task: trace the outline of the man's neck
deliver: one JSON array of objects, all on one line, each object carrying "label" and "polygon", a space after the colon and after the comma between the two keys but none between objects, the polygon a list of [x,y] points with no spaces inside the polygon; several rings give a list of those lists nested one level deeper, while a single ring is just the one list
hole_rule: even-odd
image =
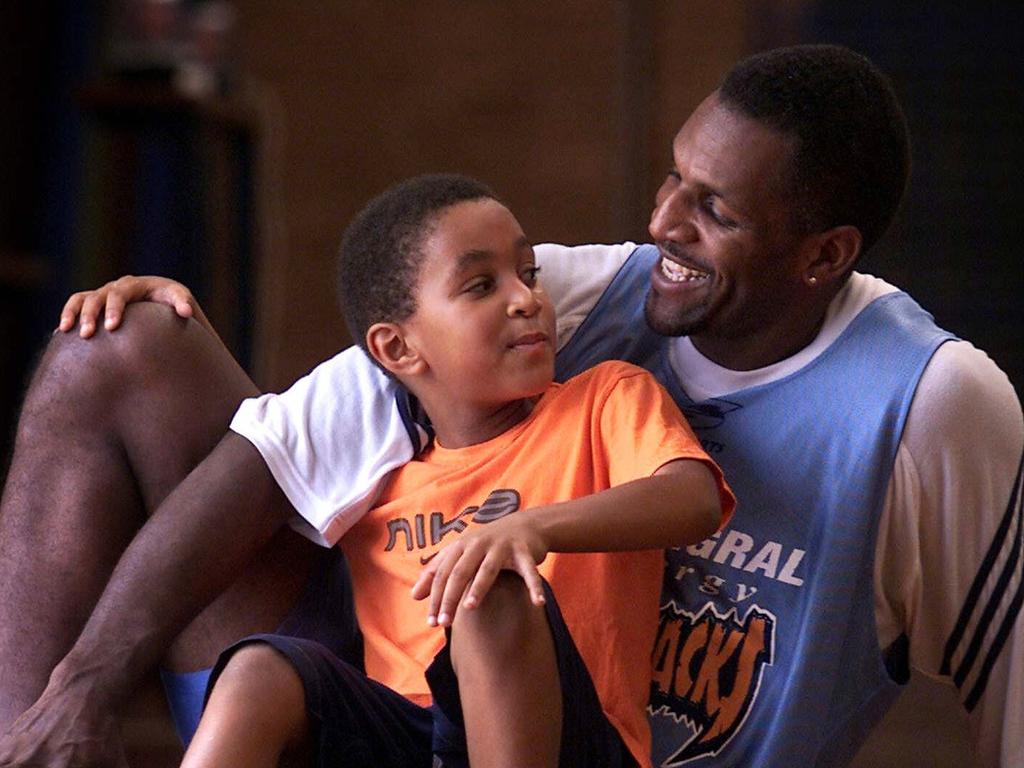
[{"label": "man's neck", "polygon": [[829,302],[807,308],[806,314],[799,315],[795,314],[741,336],[727,337],[709,334],[695,334],[690,337],[695,348],[708,359],[720,366],[737,371],[746,371],[760,369],[793,356],[813,342],[824,323]]},{"label": "man's neck", "polygon": [[691,339],[696,349],[709,360],[727,369],[738,371],[747,371],[762,368],[794,355],[813,341],[817,333],[818,327],[805,335],[797,338],[789,336],[770,344],[766,339],[747,337],[741,343],[734,339],[710,338],[702,336],[692,336]]}]

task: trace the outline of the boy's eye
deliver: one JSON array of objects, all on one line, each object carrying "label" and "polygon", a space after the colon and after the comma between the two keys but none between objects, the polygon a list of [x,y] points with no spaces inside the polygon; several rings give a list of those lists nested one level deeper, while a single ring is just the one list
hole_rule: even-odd
[{"label": "boy's eye", "polygon": [[475,294],[484,294],[490,291],[494,284],[492,278],[482,277],[473,280],[466,285],[465,292]]},{"label": "boy's eye", "polygon": [[532,265],[523,270],[523,273],[521,279],[523,283],[530,287],[536,286],[538,275],[542,269],[538,266]]}]

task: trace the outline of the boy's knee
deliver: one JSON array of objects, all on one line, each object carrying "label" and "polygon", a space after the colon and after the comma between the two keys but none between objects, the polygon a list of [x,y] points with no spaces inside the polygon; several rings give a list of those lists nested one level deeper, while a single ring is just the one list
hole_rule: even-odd
[{"label": "boy's knee", "polygon": [[258,698],[265,701],[280,701],[298,698],[301,702],[304,695],[301,679],[289,661],[270,645],[262,642],[252,642],[234,652],[217,679],[216,688],[229,689],[235,693]]},{"label": "boy's knee", "polygon": [[461,652],[473,653],[483,651],[494,658],[520,653],[541,632],[549,632],[544,608],[532,603],[525,583],[519,575],[511,572],[502,572],[480,605],[470,610],[459,608],[453,621],[451,645],[454,663]]},{"label": "boy's knee", "polygon": [[[309,721],[306,708],[304,687],[301,679],[288,660],[267,643],[252,642],[235,651],[221,672],[209,696],[196,740],[203,741],[202,733],[232,732],[240,722],[247,738],[257,742],[256,751],[265,754],[289,755],[307,744]],[[302,759],[299,764],[311,764]]]}]

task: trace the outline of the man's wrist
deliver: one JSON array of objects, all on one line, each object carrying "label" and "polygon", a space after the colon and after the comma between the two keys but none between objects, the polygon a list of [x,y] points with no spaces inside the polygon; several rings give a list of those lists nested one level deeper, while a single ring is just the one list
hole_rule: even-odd
[{"label": "man's wrist", "polygon": [[46,692],[56,695],[71,695],[89,699],[95,706],[110,710],[119,709],[127,695],[128,686],[121,668],[103,663],[99,659],[72,651],[56,666],[51,674]]}]

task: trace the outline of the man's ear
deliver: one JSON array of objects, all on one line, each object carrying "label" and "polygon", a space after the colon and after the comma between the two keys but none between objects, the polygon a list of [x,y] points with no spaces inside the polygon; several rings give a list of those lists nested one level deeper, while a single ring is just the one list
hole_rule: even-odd
[{"label": "man's ear", "polygon": [[802,279],[810,286],[830,284],[845,277],[854,266],[861,253],[862,237],[857,227],[850,225],[841,225],[811,236],[807,241],[808,251]]},{"label": "man's ear", "polygon": [[404,330],[398,323],[382,322],[373,325],[367,330],[366,341],[368,351],[385,369],[397,376],[405,376],[416,375],[424,370],[426,362],[408,342]]}]

